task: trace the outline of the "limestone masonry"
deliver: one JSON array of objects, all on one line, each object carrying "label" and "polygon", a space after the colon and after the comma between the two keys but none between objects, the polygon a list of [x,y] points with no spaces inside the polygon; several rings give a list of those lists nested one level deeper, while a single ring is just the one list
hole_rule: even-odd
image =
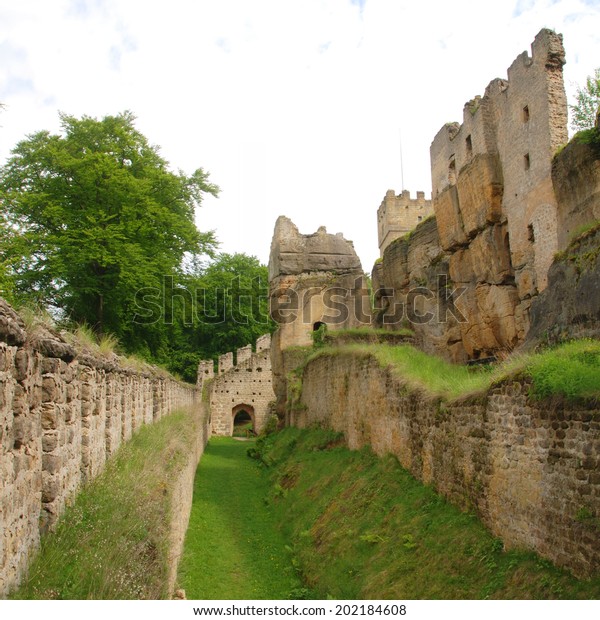
[{"label": "limestone masonry", "polygon": [[198,385],[203,393],[207,392],[210,404],[212,434],[217,435],[232,436],[235,416],[243,410],[251,417],[254,433],[260,433],[272,413],[271,408],[274,404],[275,398],[272,381],[270,349],[271,336],[267,334],[257,340],[255,354],[250,345],[237,350],[237,364],[233,365],[233,353],[230,352],[220,356],[216,377],[212,360],[200,362],[198,372]]},{"label": "limestone masonry", "polygon": [[38,547],[41,533],[51,528],[66,506],[75,496],[82,484],[94,478],[102,469],[107,459],[143,425],[152,423],[177,408],[194,405],[196,389],[150,370],[137,371],[123,367],[117,358],[102,359],[76,349],[54,333],[46,332],[28,334],[21,319],[5,301],[0,298],[0,481],[0,596],[4,596],[24,575],[31,557]]},{"label": "limestone masonry", "polygon": [[388,190],[377,212],[378,230],[378,240],[381,258],[383,257],[384,251],[392,242],[409,232],[434,213],[431,200],[426,200],[424,192],[418,190],[416,199],[411,199],[409,191],[405,190],[397,196],[393,190]]}]

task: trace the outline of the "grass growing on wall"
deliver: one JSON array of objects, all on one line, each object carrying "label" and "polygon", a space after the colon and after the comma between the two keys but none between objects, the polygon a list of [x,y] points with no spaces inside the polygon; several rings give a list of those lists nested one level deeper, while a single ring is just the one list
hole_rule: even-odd
[{"label": "grass growing on wall", "polygon": [[525,376],[532,379],[532,396],[542,398],[556,395],[571,399],[581,397],[600,398],[600,340],[583,339],[562,344],[539,353],[516,355],[492,368],[471,368],[452,364],[407,345],[398,346],[353,344],[335,348],[323,348],[307,358],[307,362],[322,355],[351,354],[361,356],[373,356],[382,367],[388,367],[411,387],[431,396],[453,399],[485,391],[493,384],[515,375]]},{"label": "grass growing on wall", "polygon": [[505,550],[502,541],[492,536],[475,516],[460,511],[402,469],[394,457],[377,458],[370,450],[350,451],[343,447],[340,437],[331,431],[288,429],[259,442],[254,454],[264,465],[272,484],[269,502],[293,551],[294,559],[306,582],[318,598],[353,599],[375,599],[538,598],[599,598],[600,578],[581,582],[532,553]]},{"label": "grass growing on wall", "polygon": [[170,528],[171,492],[178,473],[186,463],[199,430],[199,412],[173,412],[153,425],[145,426],[109,460],[104,471],[80,492],[75,501],[60,519],[57,530],[42,537],[41,551],[32,563],[27,581],[10,598],[23,599],[158,599],[166,596]]}]

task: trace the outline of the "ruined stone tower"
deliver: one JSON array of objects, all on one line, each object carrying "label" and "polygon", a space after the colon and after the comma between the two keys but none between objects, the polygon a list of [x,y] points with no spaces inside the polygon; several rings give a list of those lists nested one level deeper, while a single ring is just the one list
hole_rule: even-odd
[{"label": "ruined stone tower", "polygon": [[272,317],[278,323],[277,340],[279,348],[312,344],[311,333],[323,323],[330,329],[352,328],[370,323],[370,307],[365,276],[351,241],[346,240],[341,233],[329,235],[323,226],[315,234],[303,235],[288,217],[280,216],[277,221],[272,242],[269,263],[270,296]]},{"label": "ruined stone tower", "polygon": [[[392,309],[408,305],[410,290],[423,288],[430,295],[419,315],[440,307],[435,320],[412,324],[419,347],[457,362],[503,355],[522,343],[529,329],[529,309],[534,298],[546,288],[553,256],[561,247],[558,223],[561,219],[552,179],[552,162],[557,149],[567,142],[567,105],[562,76],[565,55],[561,35],[543,28],[533,40],[531,55],[523,51],[507,70],[507,79],[493,79],[483,93],[465,104],[462,123],[447,123],[437,133],[430,148],[434,221],[419,225],[411,238],[392,244],[387,243],[381,211],[394,199],[393,192],[388,192],[377,217],[383,261],[373,271],[374,290],[383,289],[391,298],[375,300],[382,309],[377,320],[383,325],[402,326],[401,322],[392,323]],[[458,312],[448,314],[441,304],[453,290]]]},{"label": "ruined stone tower", "polygon": [[303,235],[289,218],[281,216],[276,221],[269,262],[270,300],[272,317],[279,325],[273,336],[271,350],[273,386],[276,397],[276,413],[282,420],[286,414],[286,373],[297,365],[298,361],[295,357],[299,347],[313,344],[311,334],[324,323],[329,331],[357,327],[370,324],[370,303],[365,275],[351,241],[346,240],[341,234],[328,234],[323,226],[315,234]]},{"label": "ruined stone tower", "polygon": [[378,241],[381,257],[383,257],[384,250],[396,239],[403,236],[415,228],[418,224],[426,219],[434,213],[431,200],[425,199],[425,193],[418,190],[416,199],[411,199],[409,190],[405,190],[397,196],[393,190],[388,190],[377,212],[378,228]]}]

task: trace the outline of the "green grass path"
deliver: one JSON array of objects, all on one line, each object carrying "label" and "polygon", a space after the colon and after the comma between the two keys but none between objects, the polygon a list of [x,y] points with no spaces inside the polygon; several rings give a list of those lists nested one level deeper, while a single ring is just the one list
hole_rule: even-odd
[{"label": "green grass path", "polygon": [[277,527],[275,518],[265,500],[269,487],[267,475],[256,462],[246,456],[246,450],[252,443],[228,438],[213,438],[209,443],[196,473],[192,511],[179,572],[179,585],[186,590],[187,599],[284,599],[293,597],[293,590],[301,584],[293,571],[285,542]]}]

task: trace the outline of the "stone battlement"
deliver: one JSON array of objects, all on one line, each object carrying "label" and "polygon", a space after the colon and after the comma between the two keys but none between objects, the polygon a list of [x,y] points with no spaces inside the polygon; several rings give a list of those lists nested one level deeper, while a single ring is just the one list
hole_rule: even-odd
[{"label": "stone battlement", "polygon": [[377,212],[378,228],[378,240],[381,258],[383,256],[384,250],[396,239],[411,231],[422,221],[433,215],[432,201],[425,198],[425,192],[417,190],[416,199],[410,198],[410,190],[404,190],[397,196],[393,190],[388,190]]},{"label": "stone battlement", "polygon": [[197,386],[202,390],[207,386],[209,393],[212,431],[214,435],[232,435],[236,416],[243,411],[252,421],[253,431],[259,433],[267,422],[270,411],[270,403],[275,400],[272,384],[271,361],[270,357],[271,335],[265,334],[257,339],[255,353],[250,345],[237,349],[235,365],[233,351],[220,356],[216,374],[212,360],[203,360],[199,362]]}]

